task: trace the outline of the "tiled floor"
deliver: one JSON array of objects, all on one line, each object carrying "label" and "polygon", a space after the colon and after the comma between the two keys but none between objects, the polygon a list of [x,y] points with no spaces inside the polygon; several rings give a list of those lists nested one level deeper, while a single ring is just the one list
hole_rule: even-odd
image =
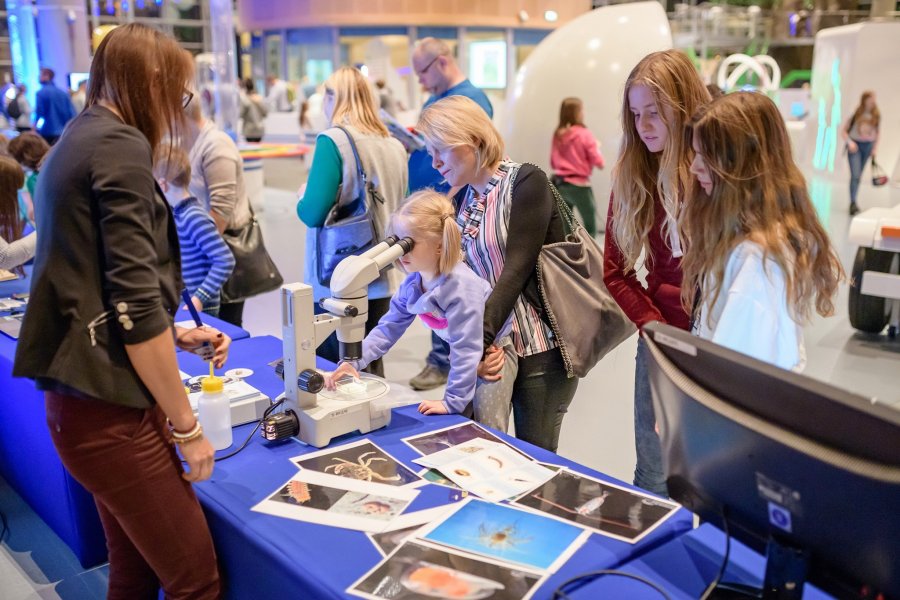
[{"label": "tiled floor", "polygon": [[[629,482],[634,464],[632,402],[634,359],[636,337],[632,337],[608,356],[583,379],[562,429],[560,454]],[[68,550],[0,480],[0,509],[9,516],[11,533],[0,548],[0,600],[17,600],[58,597],[76,599],[102,597],[105,581],[105,569],[82,573]],[[843,285],[836,303],[837,315],[827,319],[817,318],[806,328],[807,375],[900,408],[900,388],[897,384],[900,368],[900,341],[854,333],[846,318],[847,286]],[[266,160],[267,189],[265,211],[260,214],[267,245],[287,282],[300,281],[305,228],[295,217],[296,190],[305,179],[307,165],[299,160]],[[849,246],[846,183],[813,179],[814,200],[846,267],[851,264],[856,249]],[[387,379],[402,386],[419,371],[430,344],[427,331],[417,322],[389,354],[385,362]],[[248,301],[244,326],[256,335],[269,334],[280,336],[280,310],[277,291]],[[861,194],[862,207],[887,206],[900,202],[900,190],[876,189],[864,184]],[[420,394],[423,398],[441,398],[442,389]]]}]

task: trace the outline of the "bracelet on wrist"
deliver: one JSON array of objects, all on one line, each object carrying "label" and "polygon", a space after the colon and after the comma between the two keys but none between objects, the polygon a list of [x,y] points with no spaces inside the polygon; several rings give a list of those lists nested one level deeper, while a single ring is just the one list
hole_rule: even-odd
[{"label": "bracelet on wrist", "polygon": [[198,427],[197,431],[191,435],[186,437],[173,437],[174,443],[178,445],[184,445],[189,443],[203,438],[204,436],[203,432],[202,427]]},{"label": "bracelet on wrist", "polygon": [[175,439],[187,437],[192,435],[201,428],[199,420],[195,419],[194,425],[186,431],[181,431],[175,428],[174,424],[169,421],[169,426],[173,436]]}]

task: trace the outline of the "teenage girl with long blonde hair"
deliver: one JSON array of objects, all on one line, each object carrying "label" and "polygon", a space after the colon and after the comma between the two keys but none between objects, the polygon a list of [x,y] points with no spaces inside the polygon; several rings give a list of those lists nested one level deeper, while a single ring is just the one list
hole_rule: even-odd
[{"label": "teenage girl with long blonde hair", "polygon": [[682,213],[680,225],[688,243],[682,265],[685,278],[681,296],[685,307],[696,307],[692,329],[700,336],[786,369],[802,370],[805,362],[802,329],[813,309],[824,317],[834,313],[833,297],[843,273],[841,264],[816,214],[803,176],[794,162],[783,118],[772,100],[759,93],[733,93],[714,102],[696,114],[689,129],[695,155],[691,171],[697,176]]},{"label": "teenage girl with long blonde hair", "polygon": [[[709,94],[690,60],[681,51],[670,50],[649,54],[636,65],[626,81],[622,112],[623,140],[617,162],[612,173],[613,189],[606,228],[604,281],[615,300],[639,329],[651,321],[659,321],[684,329],[689,329],[689,317],[681,304],[681,266],[682,244],[678,234],[677,217],[684,191],[690,182],[691,149],[684,139],[683,130],[696,110],[709,101]],[[647,371],[647,347],[639,339],[635,375],[635,442],[637,458],[634,479],[635,485],[661,495],[667,493]],[[637,270],[642,266],[647,269],[646,286],[638,279]]]}]

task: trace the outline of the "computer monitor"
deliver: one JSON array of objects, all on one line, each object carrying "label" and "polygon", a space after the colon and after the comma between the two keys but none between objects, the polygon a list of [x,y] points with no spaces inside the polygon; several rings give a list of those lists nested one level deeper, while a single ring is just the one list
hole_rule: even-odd
[{"label": "computer monitor", "polygon": [[783,370],[665,325],[655,323],[645,326],[643,335],[650,349],[650,381],[670,495],[704,520],[727,527],[731,536],[768,555],[764,588],[781,589],[785,598],[806,580],[839,598],[877,597],[900,598],[900,411],[793,372]]}]

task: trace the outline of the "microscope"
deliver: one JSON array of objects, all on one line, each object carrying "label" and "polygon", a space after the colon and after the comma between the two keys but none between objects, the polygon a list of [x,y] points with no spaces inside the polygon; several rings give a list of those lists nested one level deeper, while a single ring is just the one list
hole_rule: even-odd
[{"label": "microscope", "polygon": [[265,420],[261,434],[269,441],[278,440],[294,436],[315,447],[324,447],[335,437],[354,431],[365,433],[387,425],[390,420],[390,410],[379,409],[372,401],[387,394],[388,384],[378,378],[364,376],[361,384],[351,384],[352,392],[330,393],[324,390],[325,378],[316,368],[316,349],[333,332],[337,331],[341,360],[357,360],[361,358],[368,310],[368,285],[377,279],[382,271],[412,249],[413,239],[390,236],[362,254],[349,256],[341,261],[335,269],[330,282],[331,297],[320,300],[320,306],[328,312],[315,316],[313,306],[313,290],[311,286],[299,283],[284,285],[281,290],[282,324],[285,392],[281,397],[284,401],[284,411]]}]

